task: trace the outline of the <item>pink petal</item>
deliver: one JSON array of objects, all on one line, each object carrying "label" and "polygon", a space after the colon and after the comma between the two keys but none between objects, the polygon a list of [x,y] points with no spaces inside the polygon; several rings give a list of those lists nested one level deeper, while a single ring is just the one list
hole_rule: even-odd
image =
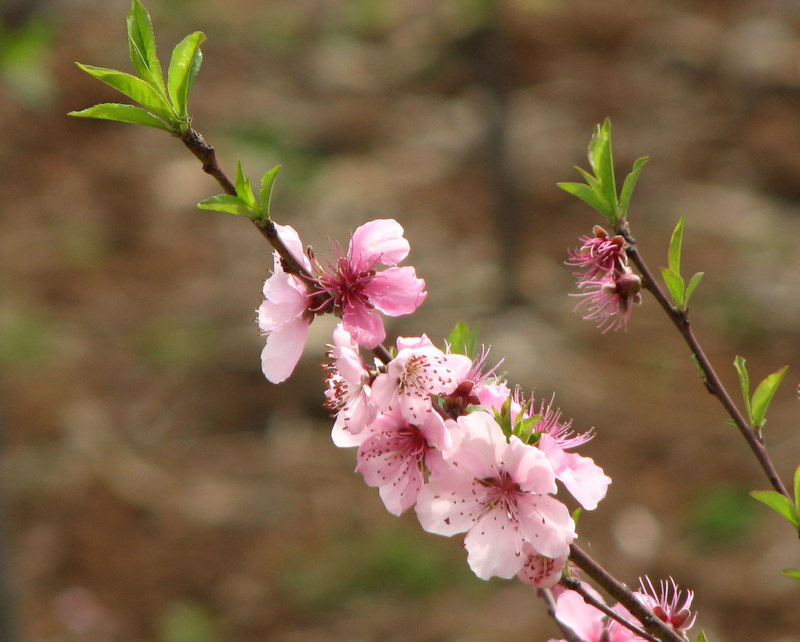
[{"label": "pink petal", "polygon": [[[305,253],[303,245],[296,230],[288,225],[276,224],[275,225],[278,237],[283,243],[289,251],[292,256],[305,268],[310,272],[311,268],[310,260]],[[280,259],[277,255],[275,260],[276,268],[280,266]]]},{"label": "pink petal", "polygon": [[383,322],[379,315],[372,310],[361,306],[347,306],[344,311],[342,318],[343,325],[357,343],[365,348],[372,349],[379,345],[385,339],[385,331]]},{"label": "pink petal", "polygon": [[270,332],[299,317],[306,310],[308,303],[305,287],[300,281],[293,276],[283,272],[277,272],[264,282],[263,292],[265,299],[258,308],[258,322],[261,332]]},{"label": "pink petal", "polygon": [[281,383],[289,377],[300,359],[304,348],[310,323],[306,319],[298,318],[269,333],[267,337],[266,344],[261,353],[262,370],[268,380],[274,383]]},{"label": "pink petal", "polygon": [[523,538],[518,526],[509,518],[506,512],[498,507],[486,512],[477,523],[467,534],[464,540],[464,545],[468,552],[468,563],[473,572],[483,580],[496,576],[507,579],[515,576],[521,569],[526,559],[521,553]]},{"label": "pink petal", "polygon": [[538,447],[545,453],[550,460],[555,472],[556,476],[579,503],[587,510],[593,510],[605,496],[611,480],[604,472],[591,458],[582,456],[576,453],[569,453],[560,448],[550,435],[542,434]]},{"label": "pink petal", "polygon": [[377,219],[364,224],[356,229],[351,239],[348,253],[352,259],[358,262],[372,263],[376,261],[388,266],[395,266],[406,257],[410,248],[408,241],[403,236],[404,230],[398,222],[392,219]]},{"label": "pink petal", "polygon": [[383,313],[389,316],[398,316],[414,312],[423,302],[427,295],[425,288],[425,281],[417,277],[414,267],[409,266],[403,267],[391,267],[375,275],[364,287],[364,291],[370,303]]}]

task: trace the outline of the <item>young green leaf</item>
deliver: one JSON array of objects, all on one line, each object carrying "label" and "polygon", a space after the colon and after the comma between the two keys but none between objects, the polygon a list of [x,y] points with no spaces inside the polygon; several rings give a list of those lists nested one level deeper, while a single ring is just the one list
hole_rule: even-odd
[{"label": "young green leaf", "polygon": [[752,412],[752,426],[760,428],[764,426],[766,412],[777,389],[783,379],[789,366],[784,366],[783,368],[769,375],[760,382],[753,394],[751,402]]},{"label": "young green leaf", "polygon": [[200,209],[218,211],[251,218],[254,213],[243,200],[235,196],[225,194],[221,194],[203,200],[196,206]]},{"label": "young green leaf", "polygon": [[684,282],[681,276],[676,272],[667,268],[661,268],[662,276],[667,287],[674,304],[679,308],[682,307],[682,303],[684,298]]},{"label": "young green leaf", "polygon": [[614,205],[611,222],[616,222],[619,217],[616,211],[617,196],[613,164],[613,158],[611,144],[611,126],[610,119],[606,118],[602,125],[598,125],[593,136],[589,146],[589,161],[594,174],[601,186],[604,199],[609,203]]},{"label": "young green leaf", "polygon": [[479,330],[479,324],[476,323],[472,330],[464,321],[458,321],[446,339],[452,353],[462,354],[474,359],[476,355],[476,349]]},{"label": "young green leaf", "polygon": [[795,507],[799,516],[800,514],[800,467],[799,465],[795,472],[794,477],[794,487]]},{"label": "young green leaf", "polygon": [[783,569],[780,574],[791,578],[795,580],[800,582],[800,569]]},{"label": "young green leaf", "polygon": [[282,166],[276,165],[263,175],[261,181],[261,185],[258,196],[259,209],[267,220],[270,216],[270,209],[271,197],[277,175]]},{"label": "young green leaf", "polygon": [[607,218],[611,216],[607,203],[588,185],[582,183],[570,182],[559,182],[557,186],[588,204],[591,207]]},{"label": "young green leaf", "polygon": [[169,132],[173,132],[172,128],[163,121],[144,109],[132,105],[116,103],[103,103],[83,110],[70,112],[67,114],[71,116],[111,120],[121,122],[142,125],[162,129]]},{"label": "young green leaf", "polygon": [[800,518],[795,507],[789,499],[783,495],[775,491],[750,491],[750,495],[757,500],[763,503],[781,515],[796,527],[800,526]]},{"label": "young green leaf", "polygon": [[668,268],[678,274],[680,274],[680,265],[682,240],[684,221],[683,216],[678,220],[671,237],[668,253]]},{"label": "young green leaf", "polygon": [[163,96],[149,83],[135,76],[116,70],[76,63],[79,68],[122,93],[137,102],[145,108],[166,121],[171,121],[174,117],[174,112]]},{"label": "young green leaf", "polygon": [[133,0],[130,11],[127,16],[127,27],[130,58],[138,76],[155,87],[166,98],[166,94],[161,66],[156,54],[156,49],[154,33],[150,15],[138,0]]},{"label": "young green leaf", "polygon": [[704,275],[704,272],[698,272],[690,279],[689,283],[686,287],[684,294],[683,307],[686,308],[693,293]]},{"label": "young green leaf", "polygon": [[643,168],[649,157],[643,157],[636,160],[633,165],[631,172],[625,178],[619,200],[619,206],[620,218],[627,218],[627,214],[630,202],[633,192]]},{"label": "young green leaf", "polygon": [[249,179],[244,175],[240,161],[237,161],[237,165],[235,179],[234,183],[237,195],[254,213],[258,209],[255,197]]},{"label": "young green leaf", "polygon": [[202,53],[199,46],[207,39],[202,32],[198,31],[187,36],[177,44],[173,50],[168,71],[168,89],[170,99],[179,117],[184,121],[188,121],[188,96],[202,61]]},{"label": "young green leaf", "polygon": [[707,638],[704,632],[702,630],[698,635],[696,642],[708,642]]},{"label": "young green leaf", "polygon": [[752,423],[752,414],[749,390],[749,376],[746,367],[746,360],[743,358],[737,355],[734,361],[734,365],[737,371],[742,395],[748,419]]}]

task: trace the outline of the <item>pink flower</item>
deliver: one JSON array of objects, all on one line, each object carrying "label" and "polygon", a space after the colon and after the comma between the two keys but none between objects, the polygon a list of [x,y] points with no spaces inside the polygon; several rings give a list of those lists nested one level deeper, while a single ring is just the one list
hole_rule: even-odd
[{"label": "pink flower", "polygon": [[370,373],[365,367],[356,344],[340,322],[333,331],[333,344],[328,352],[328,357],[334,361],[324,367],[329,372],[326,380],[325,407],[337,413],[332,432],[333,442],[340,447],[357,446],[361,439],[355,439],[368,423],[373,422],[378,412],[370,400]]},{"label": "pink flower", "polygon": [[603,332],[613,329],[626,328],[631,315],[632,305],[641,303],[641,278],[632,272],[628,265],[624,238],[620,236],[609,237],[608,233],[600,226],[594,226],[594,237],[582,237],[583,246],[576,252],[571,252],[567,265],[579,268],[577,286],[582,292],[571,295],[583,298],[577,307],[586,306],[588,312],[583,319],[597,321],[598,327],[603,328]]},{"label": "pink flower", "polygon": [[468,563],[475,574],[483,580],[493,576],[510,578],[517,574],[526,562],[530,550],[554,559],[566,555],[575,535],[573,522],[566,507],[550,495],[556,491],[555,477],[547,458],[537,448],[525,445],[514,435],[507,440],[500,427],[489,414],[479,411],[460,417],[457,421],[452,449],[444,453],[448,466],[432,471],[429,482],[421,489],[416,508],[418,519],[426,531],[447,536],[465,532],[464,545],[468,552]]},{"label": "pink flower", "polygon": [[[275,252],[273,274],[265,281],[263,289],[264,299],[258,309],[257,318],[260,331],[267,336],[266,343],[261,354],[262,369],[267,379],[274,383],[281,383],[292,373],[302,354],[305,344],[312,315],[308,313],[309,297],[307,284],[295,276],[284,272],[280,257]],[[302,244],[296,231],[289,226],[276,224],[278,235],[290,252],[306,269],[310,269],[310,263],[302,250]]]},{"label": "pink flower", "polygon": [[[258,320],[260,331],[268,337],[262,353],[262,369],[266,377],[274,383],[282,382],[292,373],[302,354],[308,334],[308,327],[315,315],[331,312],[341,316],[344,327],[358,344],[371,349],[377,347],[385,337],[383,322],[378,312],[391,316],[408,314],[416,310],[426,297],[425,282],[417,277],[413,267],[395,267],[405,257],[410,249],[402,228],[395,220],[383,219],[369,222],[357,228],[351,239],[346,256],[338,249],[338,256],[324,267],[317,262],[311,263],[295,230],[289,226],[275,225],[279,238],[306,271],[305,279],[285,272],[279,257],[275,254],[273,274],[264,283],[264,300],[258,310]],[[390,266],[379,273],[375,268],[379,265]]]},{"label": "pink flower", "polygon": [[[413,267],[395,267],[409,252],[409,244],[403,236],[403,228],[393,219],[378,219],[358,227],[352,236],[346,256],[334,246],[337,256],[324,267],[318,264],[314,313],[333,312],[341,315],[344,326],[358,344],[370,349],[379,345],[386,338],[383,322],[377,311],[390,316],[398,316],[414,312],[427,296],[424,280],[418,278]],[[379,273],[374,269],[379,265],[390,266]]]},{"label": "pink flower", "polygon": [[563,569],[567,562],[568,556],[562,555],[555,559],[538,554],[531,545],[526,543],[523,549],[523,555],[527,555],[525,561],[517,576],[520,580],[524,582],[540,588],[552,588],[560,581]]},{"label": "pink flower", "polygon": [[680,591],[676,582],[670,576],[669,581],[661,580],[659,584],[659,590],[656,590],[649,578],[645,576],[640,582],[641,591],[634,594],[646,606],[652,610],[654,615],[678,633],[689,630],[694,624],[696,617],[690,610],[694,595],[693,591],[687,590],[685,595]]},{"label": "pink flower", "polygon": [[574,273],[581,276],[581,281],[591,280],[612,273],[616,270],[621,270],[627,266],[627,256],[624,249],[625,243],[623,236],[610,237],[606,231],[600,226],[593,226],[594,237],[581,237],[582,247],[577,251],[571,253],[567,265],[579,268],[581,272]]},{"label": "pink flower", "polygon": [[[555,613],[557,620],[568,627],[584,642],[633,642],[641,639],[634,633],[609,618],[602,612],[584,601],[581,595],[573,591],[565,591],[556,597],[556,606]],[[630,618],[630,614],[620,605],[614,605],[613,610],[623,617]],[[599,595],[589,587],[584,587],[599,600]],[[552,640],[548,642],[567,642],[563,640]]]},{"label": "pink flower", "polygon": [[[407,347],[400,349],[396,357],[386,365],[386,372],[378,375],[372,385],[372,400],[379,409],[388,409],[398,405],[407,421],[414,423],[422,422],[424,416],[433,412],[431,395],[445,395],[453,391],[459,383],[459,377],[468,371],[471,365],[470,359],[463,355],[446,354],[432,345],[426,345],[423,341],[420,347]],[[398,339],[398,345],[413,344],[409,338]]]},{"label": "pink flower", "polygon": [[425,471],[441,467],[442,458],[440,451],[450,446],[450,438],[442,418],[436,413],[430,413],[422,417],[419,425],[409,424],[397,408],[380,414],[364,432],[368,434],[359,447],[356,471],[362,473],[367,484],[378,488],[388,512],[398,515],[414,505],[423,483]]},{"label": "pink flower", "polygon": [[583,298],[576,307],[586,306],[588,312],[582,319],[595,321],[599,327],[605,332],[612,329],[626,328],[632,312],[632,304],[641,304],[641,278],[626,267],[622,272],[616,272],[596,279],[580,281],[577,286],[585,292],[570,295]]}]

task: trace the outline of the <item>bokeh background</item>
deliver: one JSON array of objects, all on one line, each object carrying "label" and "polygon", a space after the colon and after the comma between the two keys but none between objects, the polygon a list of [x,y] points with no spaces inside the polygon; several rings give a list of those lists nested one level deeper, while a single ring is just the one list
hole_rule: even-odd
[{"label": "bokeh background", "polygon": [[[597,437],[585,448],[615,480],[600,509],[581,518],[581,543],[622,580],[671,576],[697,593],[698,622],[715,642],[800,641],[800,591],[778,571],[800,564],[797,538],[785,522],[745,495],[767,485],[741,439],[697,380],[686,350],[651,299],[635,311],[629,331],[601,335],[575,312],[566,253],[598,221],[586,207],[554,186],[575,179],[594,125],[611,116],[619,172],[641,155],[651,156],[631,208],[633,231],[651,267],[664,266],[670,230],[680,216],[686,216],[685,272],[707,272],[693,302],[693,324],[726,382],[734,386],[733,356],[746,356],[754,381],[786,364],[793,366],[774,403],[766,433],[776,464],[787,479],[800,460],[797,385],[800,360],[800,4],[795,0],[689,1],[487,0],[150,0],[161,58],[190,30],[206,32],[205,60],[190,103],[195,122],[230,172],[239,158],[253,178],[281,163],[272,212],[320,250],[372,217],[396,217],[412,242],[410,261],[428,282],[429,298],[417,315],[389,323],[392,335],[426,333],[440,341],[458,319],[481,324],[481,336],[516,384],[556,401],[578,430],[595,426]],[[73,60],[128,70],[125,22],[128,0],[5,0],[0,7],[0,378],[2,445],[2,639],[38,642],[408,640],[545,640],[559,635],[532,589],[515,582],[481,581],[470,574],[459,541],[423,534],[412,515],[393,518],[354,472],[354,452],[334,449],[322,403],[320,359],[332,325],[316,321],[306,356],[291,381],[274,387],[261,376],[254,313],[271,260],[268,246],[247,220],[195,210],[195,202],[220,191],[180,143],[159,131],[65,117],[66,112],[118,97],[75,67]]]}]

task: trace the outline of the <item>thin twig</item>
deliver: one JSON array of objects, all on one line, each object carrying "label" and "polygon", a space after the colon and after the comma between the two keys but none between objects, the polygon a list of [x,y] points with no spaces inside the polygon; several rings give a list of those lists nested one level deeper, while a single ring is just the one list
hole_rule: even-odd
[{"label": "thin twig", "polygon": [[588,604],[602,612],[608,617],[634,633],[641,638],[650,642],[658,642],[658,638],[654,637],[633,623],[627,620],[622,616],[607,605],[593,596],[583,585],[577,578],[565,578],[560,582],[563,586],[578,593],[584,600]]},{"label": "thin twig", "polygon": [[751,449],[773,488],[788,499],[793,500],[780,478],[763,441],[751,428],[734,403],[729,393],[720,380],[692,330],[688,316],[688,311],[675,308],[671,303],[655,279],[638,251],[635,240],[625,228],[614,230],[623,235],[628,245],[626,252],[639,271],[645,288],[649,290],[675,326],[691,350],[704,374],[704,384],[708,391],[718,399]]},{"label": "thin twig", "polygon": [[645,630],[664,642],[685,642],[685,639],[658,618],[641,602],[635,597],[630,589],[611,575],[592,558],[576,545],[571,544],[569,559],[589,577],[597,583],[607,594],[620,603],[635,617],[641,622]]},{"label": "thin twig", "polygon": [[[237,196],[235,185],[220,166],[217,160],[214,148],[206,142],[201,134],[190,127],[185,134],[180,137],[185,146],[201,161],[203,171],[215,178],[227,195]],[[268,218],[262,219],[251,219],[255,226],[268,241],[280,257],[285,271],[298,277],[308,285],[313,286],[316,282],[313,276],[291,253],[281,239],[274,222]],[[390,351],[381,344],[373,349],[373,353],[382,363],[386,364],[392,360]]]}]

